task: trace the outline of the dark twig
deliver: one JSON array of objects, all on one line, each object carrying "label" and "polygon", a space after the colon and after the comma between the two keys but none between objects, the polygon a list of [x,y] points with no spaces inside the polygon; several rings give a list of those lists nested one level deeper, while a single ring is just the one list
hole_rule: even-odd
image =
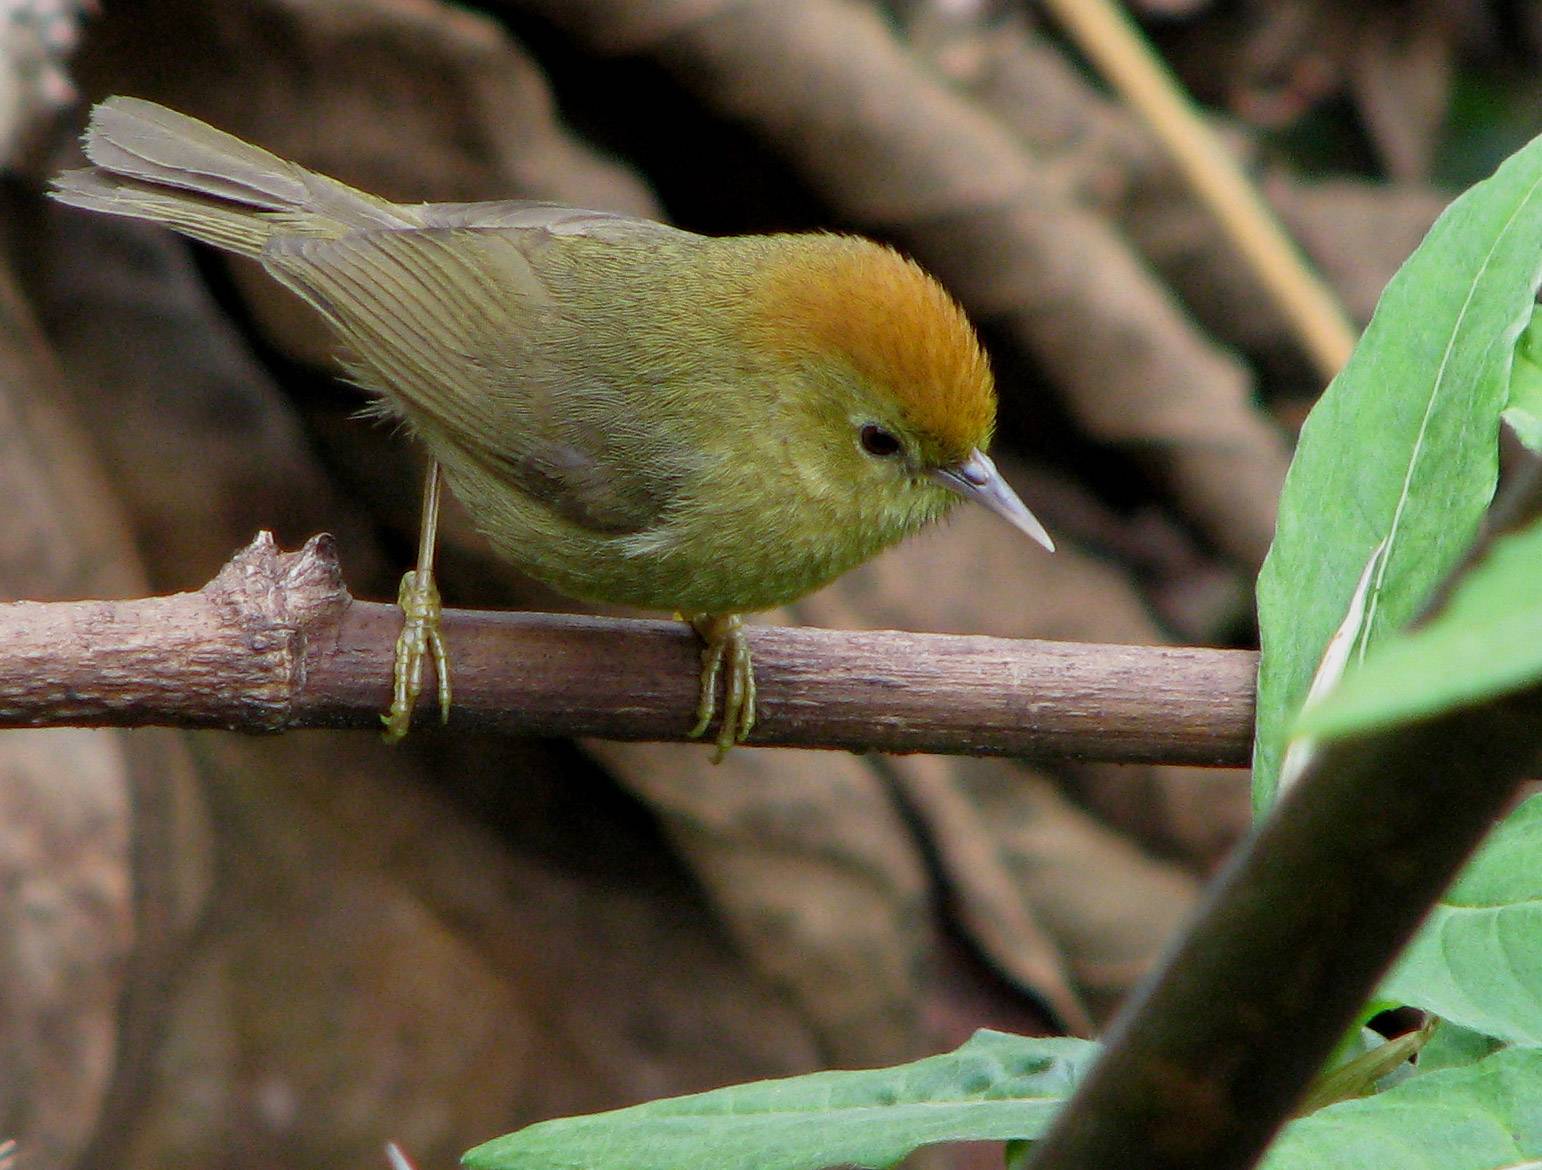
[{"label": "dark twig", "polygon": [[[759,627],[750,632],[760,686],[760,718],[752,743],[813,747],[1232,765],[1244,761],[1250,740],[1255,656],[1242,651],[1080,644],[958,636]],[[402,619],[396,606],[355,601],[346,593],[329,538],[316,538],[297,554],[279,554],[264,533],[200,592],[140,600],[0,605],[0,726],[83,724],[221,727],[251,731],[374,726],[388,702],[393,644]],[[539,735],[583,735],[625,739],[682,740],[694,720],[699,646],[684,623],[541,614],[446,611],[444,631],[452,663],[456,725]]]}]

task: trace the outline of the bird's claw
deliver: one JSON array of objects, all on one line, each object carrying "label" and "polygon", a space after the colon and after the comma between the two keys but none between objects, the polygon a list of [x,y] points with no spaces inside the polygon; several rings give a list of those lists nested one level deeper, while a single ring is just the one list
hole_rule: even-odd
[{"label": "bird's claw", "polygon": [[431,572],[413,569],[403,576],[399,590],[398,602],[405,618],[395,648],[393,700],[389,711],[380,717],[384,726],[383,738],[389,744],[397,743],[408,733],[415,704],[423,688],[423,670],[425,659],[432,654],[437,680],[441,722],[448,723],[451,701],[451,688],[447,656],[440,631],[441,607],[440,597]]},{"label": "bird's claw", "polygon": [[756,688],[752,658],[742,621],[737,614],[722,615],[695,615],[688,620],[704,643],[697,720],[689,735],[697,739],[707,732],[716,713],[718,684],[726,662],[727,670],[722,716],[713,757],[713,763],[720,763],[732,747],[748,738],[756,723]]}]

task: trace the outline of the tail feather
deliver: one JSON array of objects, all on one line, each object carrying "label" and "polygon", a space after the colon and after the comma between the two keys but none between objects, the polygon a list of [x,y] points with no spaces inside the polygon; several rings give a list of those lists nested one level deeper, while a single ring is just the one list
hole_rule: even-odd
[{"label": "tail feather", "polygon": [[273,234],[273,225],[255,213],[240,206],[204,198],[190,193],[163,189],[128,180],[98,168],[83,168],[62,173],[54,178],[51,193],[55,199],[72,206],[154,222],[211,245],[244,256],[259,257]]},{"label": "tail feather", "polygon": [[257,208],[279,211],[303,207],[311,198],[300,169],[277,156],[190,117],[141,99],[116,97],[96,106],[84,139],[86,157],[101,169],[156,185],[173,186]]},{"label": "tail feather", "polygon": [[189,236],[241,254],[256,256],[274,234],[338,236],[357,228],[418,226],[410,211],[303,168],[193,118],[141,99],[113,96],[95,107],[83,142],[92,167],[61,174],[54,182],[53,197],[72,205],[162,223]]}]

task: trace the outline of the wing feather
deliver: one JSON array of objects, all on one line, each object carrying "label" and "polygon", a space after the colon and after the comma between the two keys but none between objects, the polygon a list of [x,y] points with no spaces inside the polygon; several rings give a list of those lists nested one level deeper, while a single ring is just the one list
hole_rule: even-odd
[{"label": "wing feather", "polygon": [[[592,380],[579,386],[538,345],[541,327],[560,311],[524,255],[521,238],[529,229],[436,227],[423,229],[359,230],[334,238],[287,236],[274,239],[262,253],[265,267],[324,314],[355,354],[362,375],[430,439],[436,435],[518,490],[579,525],[599,533],[639,533],[656,524],[679,490],[678,477],[646,457],[618,458],[617,438],[639,425],[621,390]],[[560,409],[574,395],[584,396],[584,410]],[[592,219],[638,222],[586,213]]]}]

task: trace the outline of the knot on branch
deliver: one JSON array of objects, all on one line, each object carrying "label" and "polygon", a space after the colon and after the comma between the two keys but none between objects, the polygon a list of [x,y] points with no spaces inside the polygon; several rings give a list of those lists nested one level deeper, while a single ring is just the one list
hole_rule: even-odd
[{"label": "knot on branch", "polygon": [[334,538],[325,533],[312,537],[297,553],[280,553],[271,532],[261,530],[249,545],[236,553],[202,592],[226,629],[239,635],[252,659],[250,671],[254,684],[244,689],[238,701],[244,713],[259,729],[280,730],[288,725],[293,702],[306,683],[306,659],[309,642],[318,632],[335,629],[339,617],[352,600],[343,581]]}]

